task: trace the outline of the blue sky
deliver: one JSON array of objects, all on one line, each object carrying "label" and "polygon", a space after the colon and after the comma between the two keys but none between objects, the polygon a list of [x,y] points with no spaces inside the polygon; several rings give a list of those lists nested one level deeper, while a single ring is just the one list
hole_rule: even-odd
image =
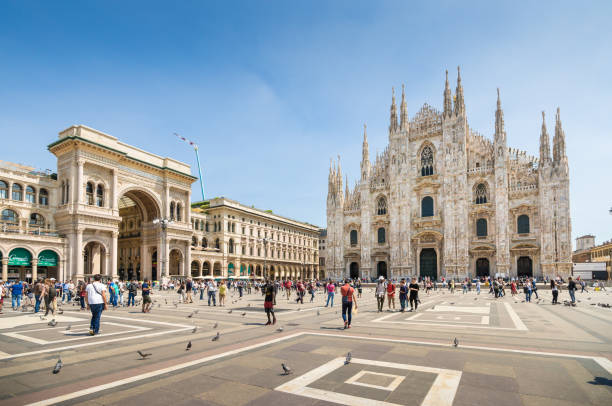
[{"label": "blue sky", "polygon": [[[426,102],[441,109],[445,69],[449,69],[454,83],[456,65],[461,65],[468,118],[471,127],[490,138],[493,134],[496,87],[500,87],[509,145],[537,155],[542,109],[547,111],[549,132],[554,131],[554,111],[559,105],[566,134],[571,176],[571,206],[574,237],[587,233],[596,234],[598,243],[611,237],[612,185],[608,179],[612,168],[611,80],[612,2],[508,2],[312,1],[183,1],[179,2],[131,1],[5,1],[0,2],[0,133],[3,147],[0,158],[53,170],[57,164],[46,148],[61,130],[73,124],[85,124],[118,137],[124,142],[190,163],[196,174],[194,152],[171,136],[176,131],[200,143],[206,197],[221,195],[317,225],[324,225],[329,159],[339,154],[351,185],[359,174],[363,122],[367,122],[371,155],[386,148],[391,87],[405,84],[410,117]],[[199,185],[194,184],[194,197],[199,196]]]}]

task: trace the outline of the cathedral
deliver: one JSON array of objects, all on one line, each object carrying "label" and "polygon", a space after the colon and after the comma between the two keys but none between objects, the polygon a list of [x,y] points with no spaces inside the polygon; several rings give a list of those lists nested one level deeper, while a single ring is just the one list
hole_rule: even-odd
[{"label": "cathedral", "polygon": [[365,125],[360,176],[353,189],[344,186],[340,159],[330,166],[328,183],[326,269],[330,277],[372,278],[382,276],[394,279],[413,276],[437,279],[491,276],[516,277],[571,276],[571,225],[569,201],[569,171],[560,113],[557,108],[551,158],[550,143],[544,111],[541,125],[539,157],[530,156],[524,151],[508,147],[500,98],[498,89],[494,136],[491,140],[471,129],[468,124],[459,67],[455,93],[451,93],[447,71],[442,112],[426,104],[409,120],[403,86],[398,117],[394,93],[390,109],[389,142],[385,150],[371,162]]}]

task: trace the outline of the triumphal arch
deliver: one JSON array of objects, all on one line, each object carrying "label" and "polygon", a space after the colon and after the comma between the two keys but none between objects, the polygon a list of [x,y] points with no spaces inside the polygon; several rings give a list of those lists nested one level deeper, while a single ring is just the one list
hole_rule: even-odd
[{"label": "triumphal arch", "polygon": [[[80,125],[71,127],[59,133],[59,140],[49,145],[49,149],[57,158],[59,194],[58,207],[55,217],[58,231],[69,240],[69,264],[65,277],[79,280],[96,273],[126,279],[160,279],[165,276],[188,275],[191,262],[191,214],[190,205],[191,184],[197,179],[190,174],[190,166],[170,158],[158,156],[126,144],[111,135]],[[169,219],[167,227],[162,228],[156,219]]]}]

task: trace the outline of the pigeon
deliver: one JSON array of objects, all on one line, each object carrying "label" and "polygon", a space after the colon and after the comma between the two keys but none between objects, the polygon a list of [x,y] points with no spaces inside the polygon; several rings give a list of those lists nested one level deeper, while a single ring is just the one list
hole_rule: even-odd
[{"label": "pigeon", "polygon": [[301,311],[301,308],[296,309],[299,311]]},{"label": "pigeon", "polygon": [[193,330],[192,328],[192,333],[196,333],[198,328],[197,326],[194,326]]},{"label": "pigeon", "polygon": [[142,358],[140,359],[145,359],[153,354],[149,353],[145,353],[141,352],[143,351],[137,350],[138,355]]},{"label": "pigeon", "polygon": [[479,299],[478,298],[474,298],[475,301]]},{"label": "pigeon", "polygon": [[344,363],[345,365],[350,364],[351,360],[352,360],[352,356],[351,351],[350,353],[349,351],[347,355]]},{"label": "pigeon", "polygon": [[159,308],[161,308],[161,304],[159,302],[158,307]]},{"label": "pigeon", "polygon": [[453,345],[454,347],[458,347],[459,342],[457,338],[455,337],[453,341]]},{"label": "pigeon", "polygon": [[230,309],[228,312],[230,315],[233,311],[233,309]]},{"label": "pigeon", "polygon": [[197,310],[193,310],[195,311],[192,313],[197,314],[199,313],[199,309],[195,309]]},{"label": "pigeon", "polygon": [[194,312],[190,313],[187,317],[188,318],[192,318],[193,317],[195,313]]},{"label": "pigeon", "polygon": [[218,341],[220,337],[220,333],[218,331],[217,333],[212,339],[212,341]]},{"label": "pigeon", "polygon": [[320,312],[321,311],[317,310],[317,316],[320,316]]},{"label": "pigeon", "polygon": [[54,319],[52,319],[48,324],[48,326],[55,327],[57,325],[57,321]]},{"label": "pigeon", "polygon": [[290,367],[282,363],[281,365],[284,372],[283,376],[284,375],[288,375],[292,373],[293,372]]},{"label": "pigeon", "polygon": [[246,316],[246,312],[243,312],[242,315],[243,317]]},{"label": "pigeon", "polygon": [[55,365],[53,370],[53,374],[58,374],[63,366],[63,364],[61,358],[62,357],[58,357],[58,360]]},{"label": "pigeon", "polygon": [[213,329],[219,328],[218,327],[218,322],[216,322],[213,327]]},{"label": "pigeon", "polygon": [[40,317],[40,320],[46,320],[46,318],[42,315],[38,316]]},{"label": "pigeon", "polygon": [[175,308],[178,308],[178,304],[176,303],[174,303]]},{"label": "pigeon", "polygon": [[284,330],[284,329],[282,326],[278,328],[277,331],[278,332],[283,332]]},{"label": "pigeon", "polygon": [[189,341],[186,348],[186,351],[189,351],[190,350],[192,346],[192,342],[190,341]]},{"label": "pigeon", "polygon": [[71,330],[71,324],[69,324],[66,328],[65,330],[67,331]]},{"label": "pigeon", "polygon": [[64,313],[63,309],[59,309],[58,312],[59,315],[62,315]]}]

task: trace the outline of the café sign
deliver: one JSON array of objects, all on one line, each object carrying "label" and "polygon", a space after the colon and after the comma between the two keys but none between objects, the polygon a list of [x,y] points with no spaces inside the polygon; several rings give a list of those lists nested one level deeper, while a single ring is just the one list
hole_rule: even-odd
[{"label": "caf\u00e9 sign", "polygon": [[8,264],[10,266],[31,266],[31,254],[26,249],[20,248],[16,248],[11,251],[9,255],[9,259]]}]

